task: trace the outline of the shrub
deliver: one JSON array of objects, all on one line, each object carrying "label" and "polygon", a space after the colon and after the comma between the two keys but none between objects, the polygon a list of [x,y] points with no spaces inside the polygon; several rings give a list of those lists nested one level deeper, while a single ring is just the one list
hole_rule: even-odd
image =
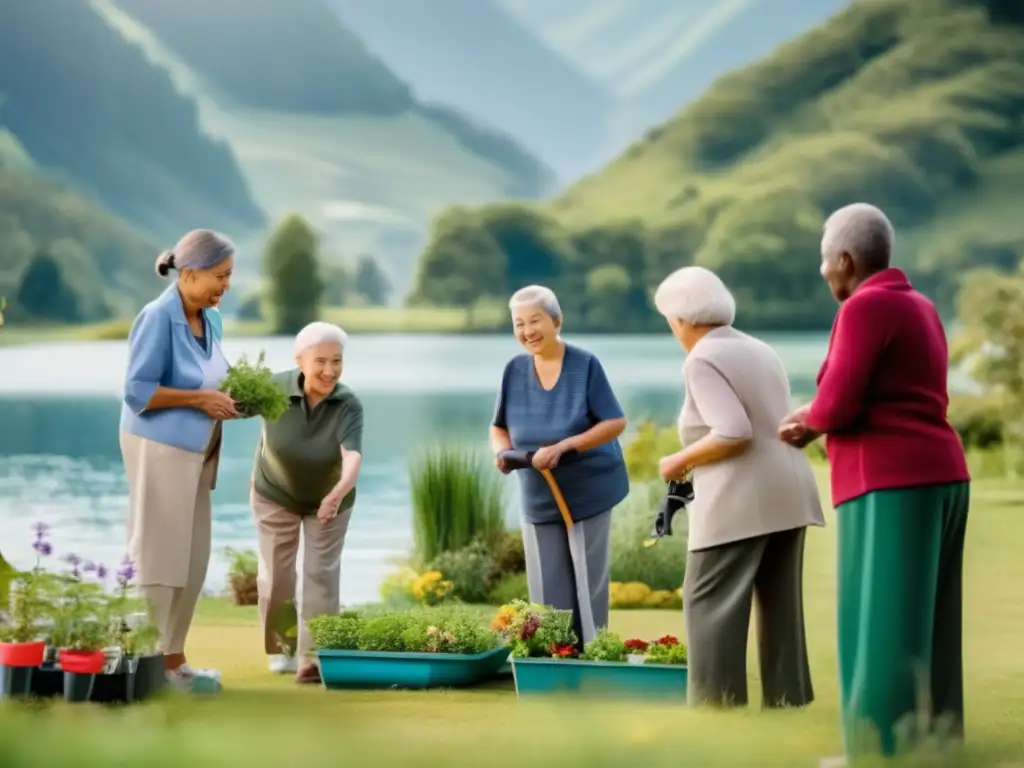
[{"label": "shrub", "polygon": [[493,548],[494,572],[492,579],[496,582],[506,575],[524,572],[526,567],[524,546],[521,531],[517,529],[505,532],[497,541]]},{"label": "shrub", "polygon": [[233,601],[236,605],[243,606],[256,605],[258,601],[258,554],[252,550],[236,550],[230,547],[225,547],[222,553],[229,559],[228,580]]},{"label": "shrub", "polygon": [[665,484],[658,482],[634,485],[628,498],[614,510],[612,519],[610,579],[617,582],[641,582],[656,590],[675,590],[682,582],[686,561],[686,513],[677,514],[673,522],[673,535],[661,539],[655,547],[645,547],[644,542],[648,540],[656,513],[665,495]]},{"label": "shrub", "polygon": [[677,430],[674,426],[660,426],[650,420],[638,424],[635,434],[626,442],[623,451],[630,480],[635,483],[642,483],[659,480],[658,463],[663,456],[680,450],[681,446]]},{"label": "shrub", "polygon": [[321,649],[342,650],[357,649],[359,634],[362,623],[356,614],[342,614],[340,615],[325,615],[317,616],[307,621],[311,637],[316,648]]},{"label": "shrub", "polygon": [[420,566],[430,563],[441,553],[461,549],[479,538],[491,543],[504,533],[505,504],[503,479],[475,450],[442,444],[430,448],[410,466],[410,478],[413,511],[415,556]]},{"label": "shrub", "polygon": [[529,592],[526,572],[507,574],[495,583],[488,596],[487,602],[492,605],[502,605],[516,601],[529,601]]},{"label": "shrub", "polygon": [[989,395],[985,396],[955,394],[950,396],[948,411],[948,418],[959,434],[966,449],[987,449],[1002,445],[1004,440],[1004,416],[1001,398]]},{"label": "shrub", "polygon": [[486,603],[495,570],[495,563],[490,549],[485,542],[478,540],[465,547],[455,551],[443,552],[430,563],[430,569],[441,573],[446,580],[451,582],[451,593],[453,597],[467,603]]},{"label": "shrub", "polygon": [[430,606],[437,605],[449,598],[453,586],[451,582],[443,578],[443,574],[438,571],[428,571],[416,579],[412,586],[412,597],[417,601]]},{"label": "shrub", "polygon": [[383,601],[390,603],[412,602],[413,598],[413,589],[419,576],[416,571],[408,566],[401,566],[387,576],[380,587],[380,594]]},{"label": "shrub", "polygon": [[626,583],[612,582],[609,589],[610,595],[610,606],[615,609],[678,609],[682,607],[681,588],[676,590],[653,590],[647,585],[641,582],[630,582]]}]

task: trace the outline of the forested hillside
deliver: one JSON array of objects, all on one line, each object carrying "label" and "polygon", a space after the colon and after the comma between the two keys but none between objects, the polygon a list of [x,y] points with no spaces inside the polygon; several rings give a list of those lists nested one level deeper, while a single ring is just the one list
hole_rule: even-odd
[{"label": "forested hillside", "polygon": [[603,171],[581,181],[545,206],[531,208],[500,206],[450,212],[437,221],[434,240],[422,256],[416,299],[435,302],[451,294],[452,281],[474,284],[463,296],[504,295],[527,281],[544,280],[578,297],[576,311],[591,329],[637,330],[659,326],[648,299],[650,288],[672,269],[692,262],[716,269],[738,294],[741,325],[762,328],[828,328],[835,306],[816,273],[822,217],[842,204],[865,199],[886,208],[898,228],[898,262],[949,311],[959,274],[969,265],[1016,266],[1024,250],[1024,60],[1024,4],[1008,0],[860,0],[818,28],[784,46],[763,61],[723,77],[673,119],[655,128]]},{"label": "forested hillside", "polygon": [[176,92],[166,71],[149,63],[139,48],[128,43],[104,22],[87,0],[46,0],[42,2],[3,2],[0,10],[0,124],[17,138],[33,161],[141,227],[166,237],[202,223],[230,228],[256,228],[264,225],[264,215],[252,200],[230,147],[200,133],[195,102]]}]

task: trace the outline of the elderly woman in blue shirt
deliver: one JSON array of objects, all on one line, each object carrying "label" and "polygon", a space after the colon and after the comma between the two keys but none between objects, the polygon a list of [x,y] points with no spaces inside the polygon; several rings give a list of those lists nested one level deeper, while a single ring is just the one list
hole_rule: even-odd
[{"label": "elderly woman in blue shirt", "polygon": [[509,449],[533,451],[533,470],[551,469],[574,521],[570,531],[564,523],[550,488],[538,470],[519,471],[528,584],[531,601],[573,612],[577,636],[582,644],[591,640],[599,629],[607,625],[609,609],[609,564],[611,509],[628,495],[628,476],[618,439],[627,422],[599,360],[590,352],[561,340],[562,313],[555,293],[542,286],[528,286],[515,293],[509,303],[515,336],[526,352],[506,363],[489,436],[498,470],[510,471],[500,454]]},{"label": "elderly woman in blue shirt", "polygon": [[163,278],[176,269],[177,279],[157,298],[145,306],[134,321],[129,337],[129,353],[120,426],[120,443],[129,485],[128,551],[137,568],[137,581],[159,631],[168,682],[181,689],[217,689],[221,680],[218,672],[190,667],[184,654],[185,642],[206,576],[211,550],[211,491],[215,487],[223,421],[239,416],[232,398],[218,390],[229,368],[221,349],[221,320],[217,307],[230,286],[236,248],[228,238],[210,230],[196,230],[185,235],[173,249],[158,256],[155,270]]}]

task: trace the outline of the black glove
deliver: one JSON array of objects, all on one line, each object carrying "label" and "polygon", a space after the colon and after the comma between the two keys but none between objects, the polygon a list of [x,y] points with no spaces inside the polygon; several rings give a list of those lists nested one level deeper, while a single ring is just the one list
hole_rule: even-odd
[{"label": "black glove", "polygon": [[692,482],[688,481],[671,481],[668,486],[667,494],[657,514],[652,533],[652,538],[659,538],[672,535],[672,522],[675,515],[679,510],[683,509],[694,500],[694,492]]}]

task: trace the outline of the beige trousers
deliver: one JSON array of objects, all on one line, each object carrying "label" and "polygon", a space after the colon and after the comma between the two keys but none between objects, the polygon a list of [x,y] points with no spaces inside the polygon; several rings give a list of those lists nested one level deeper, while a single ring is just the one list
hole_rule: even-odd
[{"label": "beige trousers", "polygon": [[128,551],[136,569],[139,592],[149,603],[155,625],[160,634],[159,649],[166,654],[183,654],[187,636],[206,577],[211,551],[212,518],[211,493],[215,485],[219,456],[221,429],[218,421],[205,455],[155,442],[121,431],[120,442],[129,488]]},{"label": "beige trousers", "polygon": [[258,574],[259,608],[264,631],[266,654],[277,654],[281,652],[279,637],[274,619],[283,606],[296,598],[297,576],[297,559],[301,538],[303,542],[303,559],[301,593],[298,609],[298,656],[303,659],[313,651],[313,644],[305,622],[318,615],[337,613],[340,609],[340,579],[342,550],[352,511],[348,509],[324,525],[315,515],[298,515],[264,498],[252,490],[251,503],[257,529],[259,553]]}]

